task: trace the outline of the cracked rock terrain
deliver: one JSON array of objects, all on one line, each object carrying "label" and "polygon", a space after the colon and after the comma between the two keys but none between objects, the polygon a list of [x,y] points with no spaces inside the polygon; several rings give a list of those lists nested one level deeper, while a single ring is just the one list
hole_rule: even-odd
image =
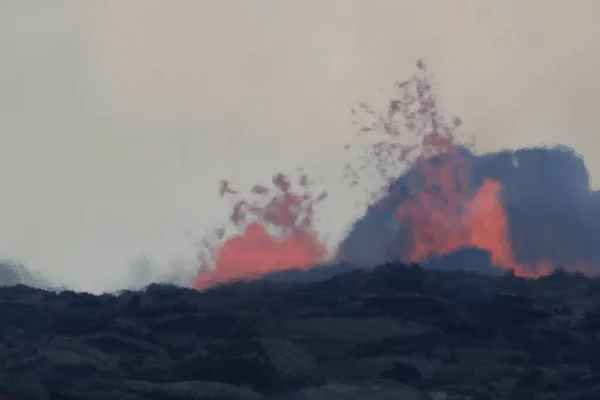
[{"label": "cracked rock terrain", "polygon": [[561,271],[536,280],[525,280],[512,275],[494,276],[390,264],[371,270],[346,270],[332,277],[320,273],[318,282],[296,276],[293,284],[282,278],[222,285],[203,292],[166,285],[151,285],[144,290],[101,295],[63,291],[58,293],[21,285],[0,288],[0,399],[81,400],[262,400],[501,400],[600,400],[600,292],[600,280]]}]

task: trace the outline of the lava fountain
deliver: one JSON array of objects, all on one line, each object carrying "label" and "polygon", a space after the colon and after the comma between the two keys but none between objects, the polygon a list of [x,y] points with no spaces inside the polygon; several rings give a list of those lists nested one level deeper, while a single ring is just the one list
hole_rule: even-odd
[{"label": "lava fountain", "polygon": [[[419,262],[467,248],[478,248],[488,252],[491,264],[525,277],[536,277],[549,273],[558,266],[590,272],[590,255],[581,251],[559,256],[551,255],[552,250],[534,251],[524,238],[532,230],[513,218],[507,210],[543,208],[553,200],[541,199],[534,205],[529,199],[534,197],[510,195],[526,175],[532,179],[523,187],[535,187],[547,174],[541,169],[520,170],[514,159],[499,153],[495,162],[474,154],[474,141],[460,142],[456,133],[461,124],[460,119],[447,120],[441,112],[432,90],[432,77],[420,60],[412,79],[394,84],[395,93],[384,112],[378,112],[362,102],[353,114],[367,119],[358,125],[357,134],[368,139],[362,147],[365,156],[344,165],[344,175],[352,186],[364,178],[364,171],[374,169],[381,179],[381,188],[373,194],[373,202],[339,246],[333,257],[359,264],[371,265],[392,260]],[[252,190],[253,201],[239,198],[239,193],[231,188],[227,180],[221,182],[220,196],[238,196],[229,220],[239,233],[220,244],[209,246],[200,253],[199,260],[203,267],[195,282],[195,288],[203,289],[217,283],[238,279],[256,278],[273,271],[298,268],[306,269],[332,258],[313,226],[315,206],[326,198],[326,193],[312,195],[312,183],[302,171],[297,180],[299,191],[292,190],[291,178],[282,174],[275,174],[272,187],[257,185]],[[581,183],[576,203],[587,197],[600,198],[589,191],[589,183],[580,171],[565,179]],[[572,153],[560,149],[551,159],[579,165]],[[546,233],[557,245],[563,242],[564,235],[551,227]],[[540,154],[555,154],[550,150],[541,153],[529,152],[524,159],[540,158]],[[600,215],[600,207],[594,207],[596,214]],[[480,166],[495,164],[494,169]],[[222,231],[216,235],[222,239]]]},{"label": "lava fountain", "polygon": [[[592,272],[590,265],[595,256],[600,262],[600,254],[590,254],[597,246],[580,246],[588,235],[600,236],[595,223],[587,222],[577,215],[599,216],[599,201],[593,201],[595,194],[589,191],[589,180],[583,162],[571,150],[563,148],[539,148],[477,156],[473,154],[474,140],[467,144],[458,143],[456,131],[462,122],[458,119],[448,122],[440,111],[431,90],[430,76],[424,63],[418,62],[418,72],[411,80],[398,83],[396,97],[389,102],[386,113],[378,113],[364,104],[359,107],[371,122],[360,126],[359,131],[380,138],[366,150],[368,154],[385,155],[377,158],[374,165],[389,182],[379,201],[370,206],[364,218],[356,223],[349,235],[339,247],[342,258],[358,263],[370,264],[394,260],[421,262],[467,248],[479,248],[488,252],[491,264],[524,277],[540,277],[559,267],[574,271]],[[388,174],[389,166],[395,164],[406,166],[405,173],[399,178]],[[415,146],[402,145],[403,135],[407,132],[420,139]],[[555,248],[569,248],[568,254],[557,254]],[[391,221],[396,221],[392,232],[384,226]],[[374,252],[358,241],[369,242]],[[532,215],[545,216],[533,221]],[[515,254],[515,247],[520,250],[520,255]],[[567,244],[574,239],[580,243]],[[383,250],[379,243],[385,243]]]},{"label": "lava fountain", "polygon": [[[313,228],[315,206],[328,196],[325,191],[316,196],[311,194],[312,182],[306,174],[299,170],[299,176],[296,182],[300,189],[300,193],[293,191],[290,177],[278,173],[272,178],[272,188],[262,185],[255,185],[251,190],[254,200],[236,199],[229,221],[240,233],[227,240],[219,247],[211,248],[209,244],[198,256],[204,270],[197,275],[194,286],[200,290],[216,283],[229,281],[238,278],[255,278],[275,270],[298,268],[309,268],[325,260],[328,251]],[[222,180],[219,192],[221,196],[239,196],[239,193],[231,188],[228,180]],[[222,238],[222,230],[218,230],[217,237]]]}]

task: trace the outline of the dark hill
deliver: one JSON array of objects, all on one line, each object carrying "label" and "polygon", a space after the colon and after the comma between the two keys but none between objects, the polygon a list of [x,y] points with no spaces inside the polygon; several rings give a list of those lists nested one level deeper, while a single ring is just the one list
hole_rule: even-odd
[{"label": "dark hill", "polygon": [[535,400],[565,399],[579,400],[600,398],[600,312],[596,307],[600,298],[600,280],[561,271],[532,282],[510,275],[495,276],[395,264],[368,270],[352,270],[351,266],[338,266],[338,275],[328,277],[324,269],[317,273],[319,281],[302,280],[302,272],[293,277],[297,282],[288,284],[282,275],[269,280],[233,283],[202,292],[165,285],[152,285],[143,291],[98,296],[67,291],[56,293],[20,285],[0,289],[0,385],[4,399],[118,400],[261,399],[284,400],[482,400],[486,399]]}]

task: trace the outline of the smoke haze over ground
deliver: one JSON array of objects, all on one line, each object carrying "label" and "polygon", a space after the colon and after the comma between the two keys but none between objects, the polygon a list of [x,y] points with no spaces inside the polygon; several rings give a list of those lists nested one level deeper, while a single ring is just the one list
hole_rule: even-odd
[{"label": "smoke haze over ground", "polygon": [[351,200],[362,200],[364,186],[351,191],[338,179],[347,157],[341,146],[353,138],[349,112],[358,101],[376,102],[387,98],[385,91],[393,81],[412,75],[415,59],[424,58],[436,76],[443,110],[464,120],[462,134],[476,136],[478,152],[554,143],[569,145],[584,156],[594,187],[599,187],[600,163],[597,158],[596,108],[600,101],[600,54],[599,2],[547,0],[489,2],[475,1],[287,1],[170,2],[109,0],[92,4],[58,0],[48,4],[8,0],[0,8],[0,49],[4,57],[0,88],[0,179],[3,189],[0,211],[0,253],[43,273],[50,281],[83,290],[99,291],[188,275],[195,266],[196,242],[226,218],[229,210],[213,189],[222,177],[234,176],[236,184],[249,186],[277,172],[303,167],[329,191],[330,199],[322,205],[316,223],[336,243],[363,209]]}]

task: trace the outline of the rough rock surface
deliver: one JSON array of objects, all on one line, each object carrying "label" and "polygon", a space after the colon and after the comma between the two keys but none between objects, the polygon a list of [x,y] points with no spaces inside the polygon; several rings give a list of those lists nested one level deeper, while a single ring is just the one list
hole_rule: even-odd
[{"label": "rough rock surface", "polygon": [[0,289],[0,399],[81,400],[192,400],[388,400],[583,400],[600,398],[600,280],[561,272],[533,281],[510,276],[486,276],[468,272],[422,269],[416,266],[388,265],[370,270],[354,270],[316,282],[255,281],[233,283],[202,292],[170,286],[152,285],[143,291],[97,296],[66,291],[57,293],[20,285]]}]

